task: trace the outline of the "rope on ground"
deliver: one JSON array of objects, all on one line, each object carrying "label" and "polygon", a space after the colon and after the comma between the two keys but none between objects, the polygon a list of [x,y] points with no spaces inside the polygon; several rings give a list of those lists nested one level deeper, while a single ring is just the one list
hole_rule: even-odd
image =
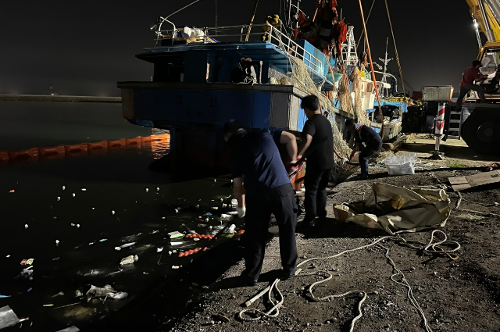
[{"label": "rope on ground", "polygon": [[[407,243],[405,239],[399,236],[384,236],[368,244],[353,249],[349,249],[333,255],[324,257],[314,257],[297,264],[297,275],[301,270],[301,266],[312,261],[333,259],[348,253],[365,249],[377,245],[386,250],[385,257],[386,257],[396,273],[391,276],[391,280],[401,285],[405,286],[408,290],[407,295],[411,304],[415,307],[422,318],[425,328],[427,332],[432,332],[424,313],[413,294],[413,291],[402,271],[398,269],[395,263],[389,256],[389,249],[379,244],[386,240],[400,241]],[[284,304],[284,298],[277,286],[281,279],[276,279],[269,288],[268,295],[269,301],[272,305],[272,308],[265,312],[257,309],[243,309],[238,316],[243,321],[255,321],[265,317],[277,317],[279,314],[279,308]],[[423,248],[410,245],[410,248],[421,250],[423,253],[434,254],[443,254],[447,256],[451,259],[457,259],[458,256],[454,257],[453,254],[461,248],[460,244],[455,241],[448,241],[446,233],[440,230],[433,230],[430,241]],[[358,315],[351,320],[350,332],[353,332],[355,323],[362,317],[362,306],[367,298],[367,292],[358,290],[350,291],[340,294],[329,295],[324,297],[316,297],[314,294],[314,288],[318,285],[326,282],[334,278],[330,272],[323,270],[305,274],[303,273],[299,276],[325,274],[329,276],[325,279],[315,282],[309,286],[308,291],[311,298],[315,301],[322,302],[337,298],[342,298],[352,294],[361,297],[357,307],[358,311]],[[455,248],[448,250],[444,249],[438,246],[447,243],[456,244]],[[278,301],[272,299],[272,294],[274,288],[281,299]],[[444,238],[435,242],[436,236],[436,232],[442,234]],[[244,315],[254,314],[254,317],[248,317]],[[401,279],[395,279],[399,275]]]},{"label": "rope on ground", "polygon": [[[273,307],[266,312],[256,309],[244,309],[240,311],[238,315],[241,320],[246,321],[255,321],[261,319],[263,316],[268,317],[277,317],[279,314],[279,308],[284,304],[284,298],[281,292],[277,286],[280,280],[281,279],[276,279],[270,287],[269,286],[268,297],[269,301],[272,303]],[[275,302],[272,297],[272,292],[274,288],[280,297],[280,300]],[[242,316],[245,314],[252,314],[257,315],[254,317],[248,317]]]},{"label": "rope on ground", "polygon": [[[427,332],[432,332],[432,330],[428,324],[428,321],[423,311],[415,297],[411,286],[407,280],[403,272],[399,269],[397,267],[395,263],[389,255],[390,249],[380,245],[379,246],[386,250],[385,256],[393,268],[396,273],[395,273],[390,277],[392,281],[403,286],[407,288],[407,295],[409,299],[411,304],[416,308],[423,320],[425,328]],[[400,278],[399,280],[395,279],[398,275]],[[431,241],[432,243],[432,238]]]}]

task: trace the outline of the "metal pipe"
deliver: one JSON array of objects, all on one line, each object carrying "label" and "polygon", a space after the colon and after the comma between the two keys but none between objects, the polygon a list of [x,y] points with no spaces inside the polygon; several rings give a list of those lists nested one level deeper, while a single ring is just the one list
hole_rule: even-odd
[{"label": "metal pipe", "polygon": [[490,8],[493,14],[493,15],[499,24],[500,24],[500,1],[498,0],[486,0],[486,2]]},{"label": "metal pipe", "polygon": [[485,32],[488,42],[494,42],[495,40],[493,33],[491,29],[491,26],[488,19],[484,5],[483,0],[478,0],[478,5],[482,19],[484,24]]}]

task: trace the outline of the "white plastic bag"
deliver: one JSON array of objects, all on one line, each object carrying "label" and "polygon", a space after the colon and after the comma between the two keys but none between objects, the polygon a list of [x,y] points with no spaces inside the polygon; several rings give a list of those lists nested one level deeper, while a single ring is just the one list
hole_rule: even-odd
[{"label": "white plastic bag", "polygon": [[386,165],[389,175],[410,175],[415,174],[415,164],[417,161],[416,153],[409,153],[407,154],[397,155],[393,155],[389,157],[384,160],[384,164]]}]

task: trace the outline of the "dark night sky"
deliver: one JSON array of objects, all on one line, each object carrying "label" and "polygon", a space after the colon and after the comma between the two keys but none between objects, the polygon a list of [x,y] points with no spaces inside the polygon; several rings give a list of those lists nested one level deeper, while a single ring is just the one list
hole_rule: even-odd
[{"label": "dark night sky", "polygon": [[[4,1],[0,13],[0,93],[23,93],[48,94],[50,83],[59,94],[102,95],[119,96],[116,81],[137,80],[149,80],[153,69],[152,65],[135,58],[135,54],[141,53],[143,48],[154,46],[154,36],[148,27],[160,16],[166,16],[193,0],[161,1],[146,0],[136,1],[103,1],[89,0],[82,2],[53,0],[49,1]],[[464,0],[389,0],[389,4],[405,81],[414,89],[419,90],[422,85],[453,84],[457,89],[462,71],[476,58],[478,47],[467,5]],[[374,10],[368,24],[368,30],[374,61],[384,56],[386,38],[391,36],[383,0],[376,0]],[[249,22],[254,4],[253,0],[218,0],[218,26],[244,24]],[[214,26],[214,0],[202,0],[170,19],[178,26]],[[355,25],[356,41],[362,32],[361,20],[357,0],[337,0],[348,25]],[[266,15],[276,13],[279,7],[280,0],[261,0],[255,23],[262,23]],[[316,0],[302,0],[302,9],[312,16]],[[373,0],[363,0],[366,14]],[[394,57],[392,42],[390,38],[389,57]],[[389,68],[396,71],[395,60]]]}]

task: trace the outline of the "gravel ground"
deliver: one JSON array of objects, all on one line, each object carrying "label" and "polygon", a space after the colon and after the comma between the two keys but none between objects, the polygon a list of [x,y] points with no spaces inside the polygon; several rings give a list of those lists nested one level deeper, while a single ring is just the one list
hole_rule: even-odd
[{"label": "gravel ground", "polygon": [[[446,257],[423,254],[421,250],[431,239],[430,231],[402,235],[408,244],[394,238],[388,239],[375,246],[341,255],[335,258],[314,260],[303,265],[303,270],[295,277],[278,283],[278,287],[285,300],[276,318],[247,314],[243,317],[261,317],[253,321],[242,320],[238,316],[245,302],[273,282],[280,267],[278,238],[273,236],[268,245],[261,278],[255,287],[243,287],[238,277],[243,270],[242,250],[235,245],[228,248],[231,264],[212,279],[187,277],[182,282],[191,284],[194,296],[188,302],[186,309],[179,309],[180,317],[174,320],[157,318],[163,331],[349,331],[352,321],[358,314],[357,308],[363,291],[367,293],[366,301],[362,305],[362,316],[355,324],[354,331],[426,331],[425,319],[428,323],[427,331],[500,331],[500,282],[499,245],[500,190],[498,185],[473,189],[463,192],[460,207],[454,209],[443,230],[450,240],[459,242],[461,246],[456,261]],[[349,179],[331,189],[328,206],[329,217],[306,234],[296,233],[300,263],[308,259],[326,257],[368,244],[387,234],[381,231],[362,228],[354,224],[347,224],[333,219],[333,205],[343,202],[359,201],[370,192],[372,183],[380,182],[400,186],[435,186],[445,188],[455,208],[459,196],[447,187],[447,178],[451,176],[470,175],[480,171],[435,169],[446,165],[447,161],[433,162],[422,167],[436,170],[423,170],[414,175],[389,177],[382,167],[372,166],[370,179],[361,181]],[[313,300],[308,290],[314,282],[326,279],[328,275],[320,271],[327,271],[334,278],[313,288],[313,293],[316,298],[352,291],[351,295],[321,302]],[[386,257],[386,252],[405,277],[421,313],[411,303],[407,286],[390,279],[396,272]],[[250,308],[268,311],[273,305],[266,294],[255,302]],[[403,281],[400,274],[394,280]],[[205,280],[204,284],[194,281]],[[273,299],[280,296],[273,293]]]}]

